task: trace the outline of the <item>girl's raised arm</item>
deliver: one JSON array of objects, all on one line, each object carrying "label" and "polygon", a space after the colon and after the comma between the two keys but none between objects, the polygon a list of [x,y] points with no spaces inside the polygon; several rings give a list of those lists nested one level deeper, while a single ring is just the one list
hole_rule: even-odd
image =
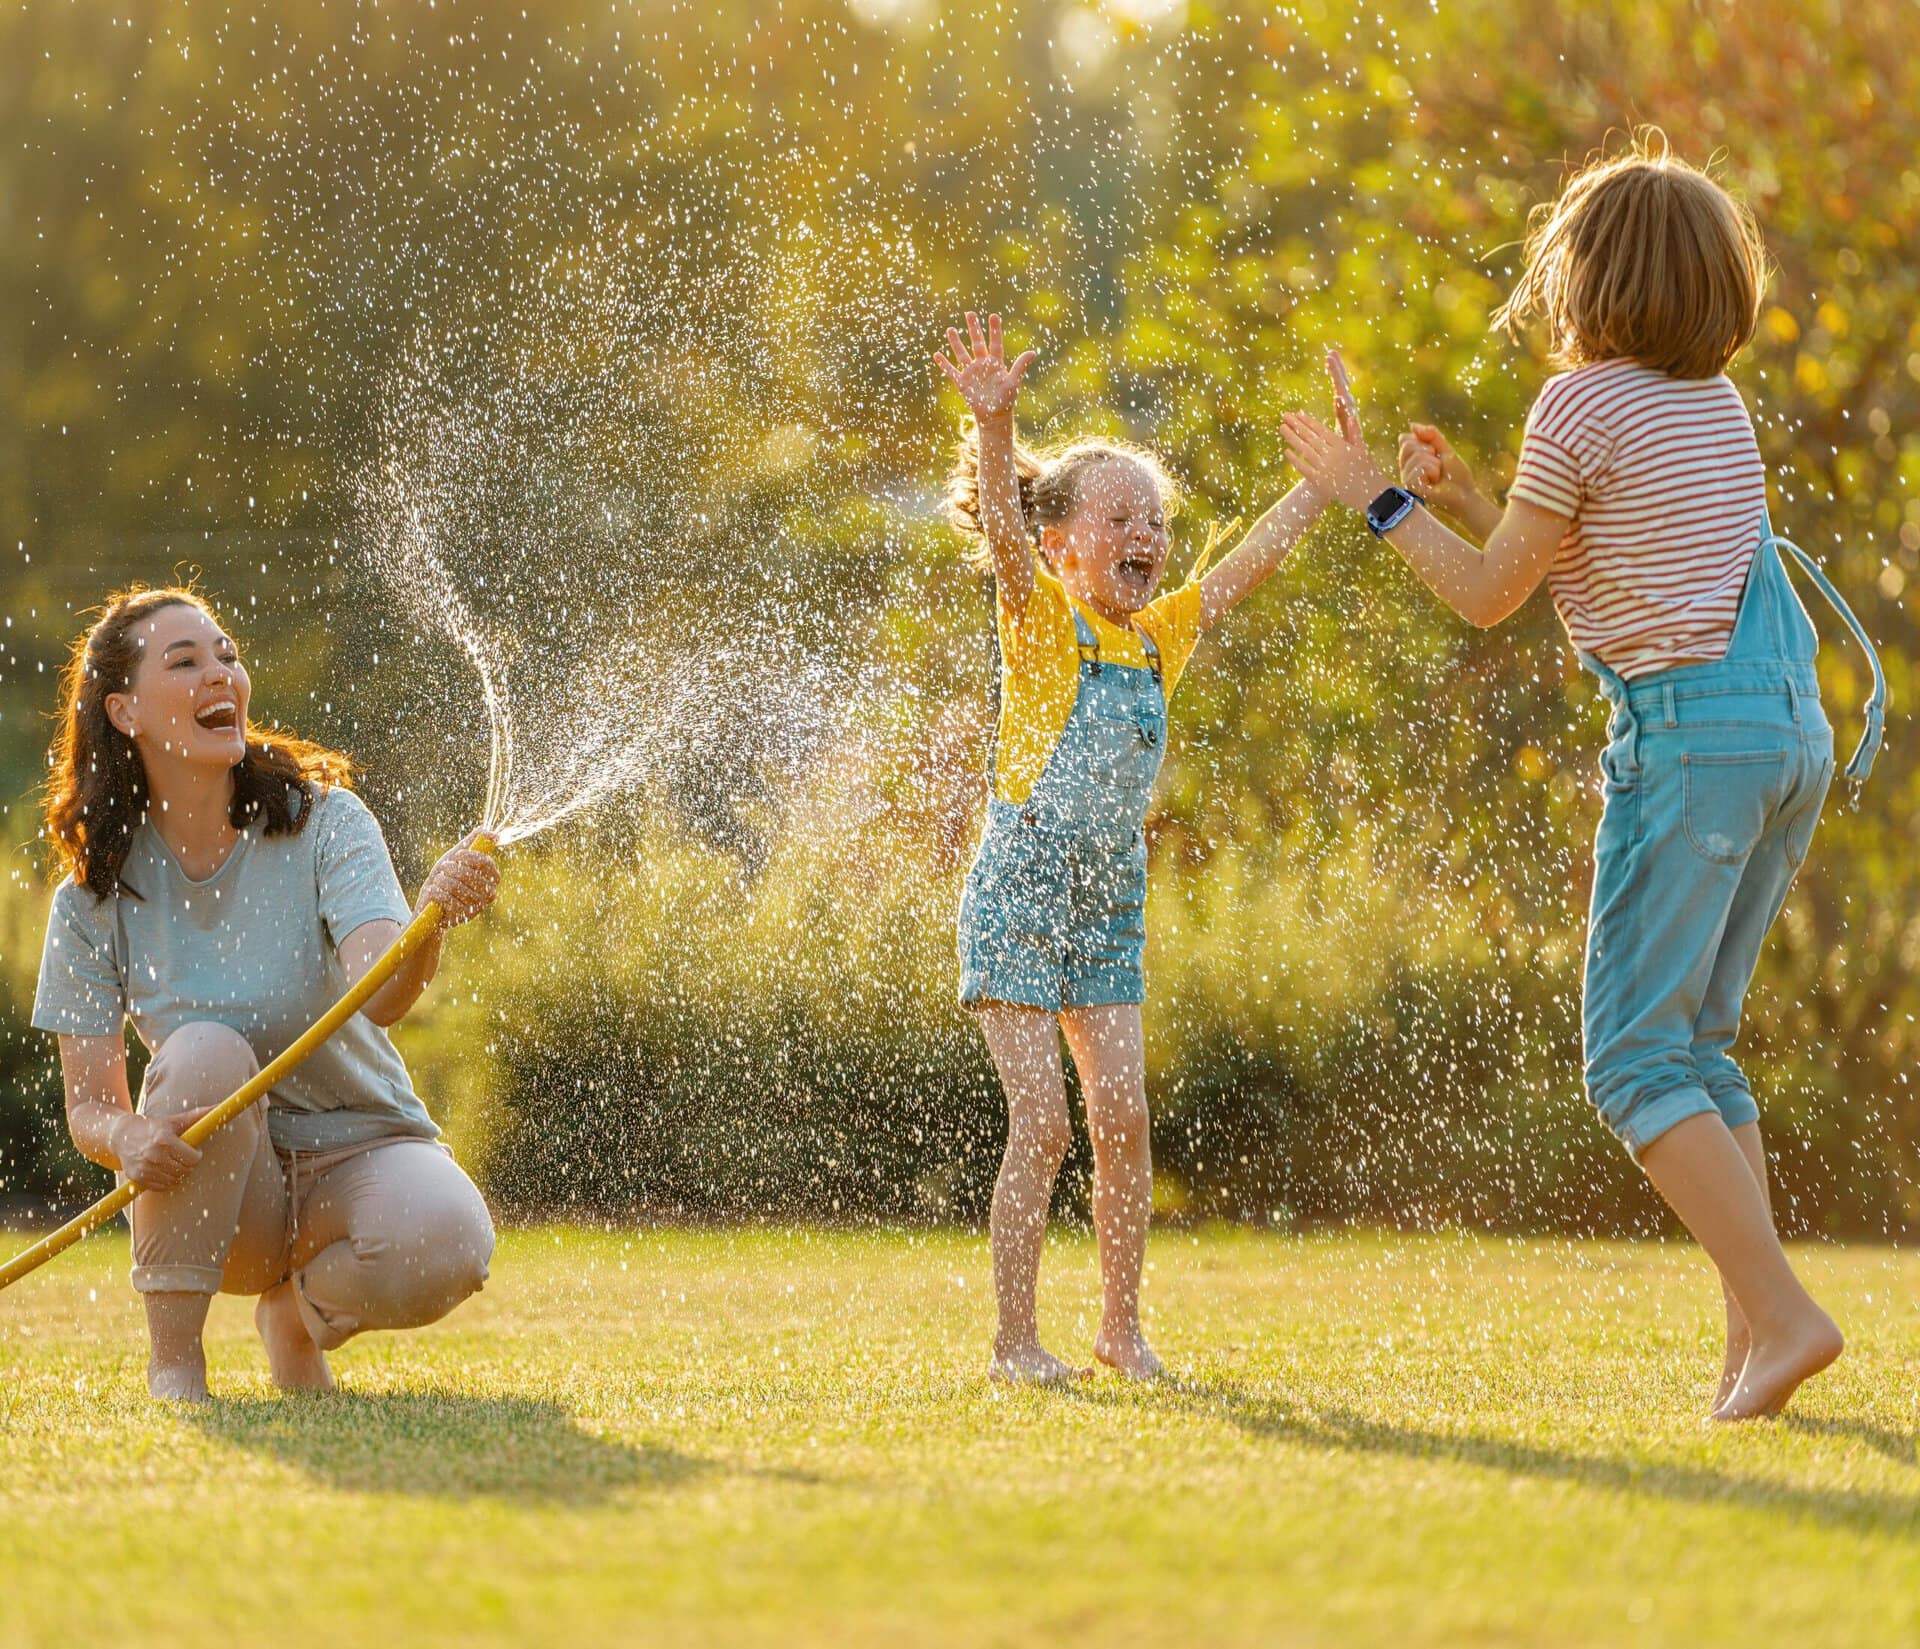
[{"label": "girl's raised arm", "polygon": [[[1325,508],[1326,496],[1309,480],[1301,481],[1259,519],[1228,556],[1202,579],[1201,630],[1207,629],[1272,575],[1297,541]],[[1357,443],[1363,440],[1357,407],[1338,350],[1328,350],[1325,362],[1335,395],[1336,416],[1344,438]]]},{"label": "girl's raised arm", "polygon": [[[1483,628],[1500,622],[1520,607],[1545,578],[1567,528],[1569,519],[1524,500],[1512,500],[1491,526],[1483,549],[1456,534],[1425,509],[1413,509],[1385,535],[1427,586],[1467,621]],[[1308,414],[1283,414],[1283,434],[1289,457],[1304,478],[1328,496],[1362,510],[1393,482],[1362,442],[1336,435]]]},{"label": "girl's raised arm", "polygon": [[979,448],[978,479],[980,521],[990,549],[996,580],[1002,599],[1017,612],[1023,610],[1033,587],[1033,548],[1020,502],[1015,452],[1014,409],[1021,383],[1037,352],[1025,351],[1009,367],[1005,361],[1001,318],[990,313],[984,335],[976,311],[965,314],[969,337],[963,341],[956,328],[947,329],[948,353],[935,352],[933,358],[964,397],[976,421]]},{"label": "girl's raised arm", "polygon": [[1267,580],[1278,568],[1294,545],[1324,510],[1325,500],[1310,483],[1302,480],[1257,520],[1230,553],[1201,578],[1200,629],[1205,631]]}]

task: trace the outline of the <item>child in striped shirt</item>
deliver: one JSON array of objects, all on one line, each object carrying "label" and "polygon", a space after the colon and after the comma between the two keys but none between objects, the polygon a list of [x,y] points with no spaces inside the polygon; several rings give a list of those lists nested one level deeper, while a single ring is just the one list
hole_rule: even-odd
[{"label": "child in striped shirt", "polygon": [[[1729,1051],[1762,943],[1806,854],[1833,772],[1833,735],[1817,696],[1814,629],[1787,580],[1778,549],[1793,551],[1865,645],[1865,634],[1815,567],[1767,525],[1764,471],[1747,408],[1724,370],[1753,334],[1766,270],[1753,218],[1709,177],[1673,157],[1655,132],[1621,155],[1586,167],[1536,219],[1522,275],[1496,325],[1542,314],[1566,372],[1550,380],[1531,413],[1505,510],[1478,490],[1470,470],[1437,429],[1416,423],[1400,443],[1401,487],[1395,487],[1361,444],[1294,413],[1282,421],[1295,465],[1324,494],[1358,506],[1440,598],[1477,626],[1499,623],[1546,580],[1566,628],[1613,707],[1589,926],[1583,1008],[1586,1087],[1598,1110],[1720,1269],[1729,1333],[1713,1417],[1730,1421],[1774,1412],[1843,1350],[1841,1332],[1795,1277],[1772,1226],[1757,1106]],[[1884,689],[1877,685],[1864,740],[1846,776],[1858,787],[1877,747]],[[1450,531],[1423,503],[1443,511],[1484,547]]]}]

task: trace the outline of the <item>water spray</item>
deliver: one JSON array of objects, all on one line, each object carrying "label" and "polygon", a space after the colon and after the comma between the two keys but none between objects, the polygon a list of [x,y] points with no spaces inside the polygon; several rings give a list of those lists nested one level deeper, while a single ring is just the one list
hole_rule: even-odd
[{"label": "water spray", "polygon": [[[446,916],[438,901],[430,901],[362,978],[290,1046],[220,1104],[181,1133],[182,1140],[196,1148],[251,1107],[346,1024],[419,947],[442,928]],[[143,1188],[130,1180],[101,1198],[72,1220],[0,1266],[0,1289],[6,1288],[111,1220],[137,1198]],[[477,851],[492,855],[499,845],[494,834],[484,831],[469,844]]]}]

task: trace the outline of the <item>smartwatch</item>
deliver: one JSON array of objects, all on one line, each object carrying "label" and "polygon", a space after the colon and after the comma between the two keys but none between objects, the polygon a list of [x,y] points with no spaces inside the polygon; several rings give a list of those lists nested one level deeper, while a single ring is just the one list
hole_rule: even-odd
[{"label": "smartwatch", "polygon": [[1417,504],[1425,504],[1425,498],[1399,486],[1391,486],[1372,500],[1366,509],[1365,516],[1368,527],[1376,537],[1380,537],[1404,521]]}]

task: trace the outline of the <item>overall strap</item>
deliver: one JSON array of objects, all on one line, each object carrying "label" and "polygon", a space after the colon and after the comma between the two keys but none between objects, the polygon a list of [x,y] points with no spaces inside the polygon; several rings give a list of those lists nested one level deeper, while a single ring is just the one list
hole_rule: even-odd
[{"label": "overall strap", "polygon": [[[1097,676],[1101,673],[1103,664],[1098,635],[1078,606],[1071,607],[1074,620],[1081,664],[1090,673]],[[1156,684],[1164,694],[1165,686],[1163,664],[1159,647],[1146,631],[1134,626],[1133,633],[1140,639]]]},{"label": "overall strap", "polygon": [[1762,552],[1771,545],[1788,550],[1858,641],[1871,666],[1873,685],[1865,710],[1865,730],[1845,772],[1850,805],[1857,810],[1863,788],[1882,742],[1887,691],[1883,669],[1864,627],[1812,557],[1793,542],[1771,531],[1769,526],[1761,546]]},{"label": "overall strap", "polygon": [[1070,605],[1075,625],[1080,664],[1096,676],[1101,673],[1102,665],[1098,636],[1078,607]]},{"label": "overall strap", "polygon": [[1162,657],[1159,646],[1149,632],[1135,625],[1134,631],[1139,637],[1149,661],[1149,665],[1156,685],[1165,695],[1165,682]]}]

